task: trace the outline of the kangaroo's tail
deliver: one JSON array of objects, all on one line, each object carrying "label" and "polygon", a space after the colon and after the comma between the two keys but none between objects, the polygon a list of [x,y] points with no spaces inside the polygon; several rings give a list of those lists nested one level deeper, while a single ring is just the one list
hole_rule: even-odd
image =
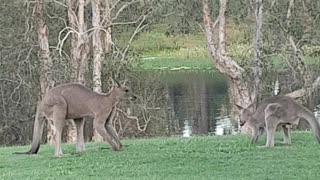
[{"label": "kangaroo's tail", "polygon": [[[44,125],[45,120],[43,116],[42,118],[42,115],[40,108],[41,106],[39,102],[39,105],[37,107],[35,118],[33,133],[33,138],[30,151],[24,152],[16,152],[13,154],[37,154],[38,151],[40,147],[40,143],[42,136]],[[39,117],[40,115],[41,117]]]},{"label": "kangaroo's tail", "polygon": [[307,120],[311,127],[314,133],[314,135],[318,143],[320,143],[320,125],[318,121],[311,111],[304,107],[302,108],[305,110],[298,112],[298,115],[306,120]]}]

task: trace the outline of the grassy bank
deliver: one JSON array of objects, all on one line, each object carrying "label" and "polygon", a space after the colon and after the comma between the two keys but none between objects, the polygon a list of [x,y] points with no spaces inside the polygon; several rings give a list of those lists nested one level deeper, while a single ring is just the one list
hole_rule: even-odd
[{"label": "grassy bank", "polygon": [[[131,49],[142,56],[141,60],[132,64],[132,68],[139,70],[203,70],[214,69],[214,66],[211,57],[209,57],[206,45],[205,35],[201,32],[193,34],[174,36],[166,36],[165,33],[157,32],[147,32],[138,36],[132,43]],[[231,56],[241,64],[240,60],[249,60],[253,50],[250,44],[243,43],[246,41],[239,36],[240,31],[236,31],[231,34],[232,45],[228,46],[228,51]],[[314,55],[319,53],[319,46],[306,46],[302,49],[306,54],[305,59],[307,64],[319,64],[319,57]],[[275,65],[280,68],[287,66],[287,62],[280,56],[275,55],[270,59],[273,59]],[[126,42],[120,42],[121,44]],[[269,58],[264,60],[270,60]]]},{"label": "grassy bank", "polygon": [[214,69],[213,64],[211,59],[207,58],[203,58],[199,57],[200,58],[194,57],[190,58],[166,57],[144,57],[146,58],[142,58],[140,62],[136,64],[133,65],[134,69],[141,70],[173,70],[171,71],[178,70],[210,70]]},{"label": "grassy bank", "polygon": [[[6,147],[0,148],[0,179],[117,179],[200,179],[301,179],[317,179],[320,175],[319,169],[320,165],[319,157],[320,153],[320,147],[314,140],[311,133],[307,132],[295,132],[292,136],[293,144],[289,146],[285,146],[278,143],[276,148],[268,149],[249,144],[247,136],[200,137],[195,137],[189,140],[177,138],[164,138],[150,139],[128,140],[123,141],[125,148],[122,152],[113,152],[109,149],[106,149],[107,145],[102,143],[86,143],[87,151],[81,154],[72,154],[75,150],[74,146],[70,145],[64,145],[63,150],[66,155],[62,158],[58,159],[53,157],[53,148],[48,146],[42,146],[39,155],[32,156],[16,155],[11,154],[14,151],[24,151],[30,147]],[[258,145],[262,145],[266,142],[263,138]],[[281,139],[279,135],[278,140]]]}]

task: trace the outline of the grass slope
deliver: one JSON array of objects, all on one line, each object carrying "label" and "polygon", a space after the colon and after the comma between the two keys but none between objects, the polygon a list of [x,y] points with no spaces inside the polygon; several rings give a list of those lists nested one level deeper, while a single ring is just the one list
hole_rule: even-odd
[{"label": "grass slope", "polygon": [[185,58],[187,59],[181,58],[176,58],[156,57],[152,57],[150,58],[146,58],[142,59],[141,63],[137,65],[135,65],[134,69],[141,70],[211,70],[213,69],[213,65],[212,60],[211,60],[207,58]]},{"label": "grass slope", "polygon": [[[160,179],[250,179],[318,179],[320,176],[320,146],[314,141],[311,132],[295,132],[292,136],[293,144],[289,146],[285,146],[278,143],[276,147],[271,149],[259,147],[248,143],[248,136],[199,137],[195,137],[191,139],[171,138],[142,139],[132,140],[124,140],[125,149],[120,152],[114,152],[107,148],[109,146],[103,143],[86,143],[87,151],[81,154],[71,154],[76,151],[73,145],[63,145],[65,156],[58,159],[53,157],[53,148],[49,146],[42,146],[38,155],[33,156],[13,155],[12,152],[26,150],[30,147],[6,147],[0,148],[0,179],[113,179],[137,179],[141,180]],[[266,142],[264,138],[259,141],[260,146]],[[278,135],[278,142],[283,137]]]}]

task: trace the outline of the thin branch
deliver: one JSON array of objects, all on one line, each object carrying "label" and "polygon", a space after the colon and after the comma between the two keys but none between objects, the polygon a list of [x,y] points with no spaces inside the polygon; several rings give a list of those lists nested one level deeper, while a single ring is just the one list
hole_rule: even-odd
[{"label": "thin branch", "polygon": [[116,6],[120,1],[121,0],[117,0],[116,2],[112,4],[111,9],[111,10],[115,8]]},{"label": "thin branch", "polygon": [[53,0],[53,2],[57,3],[57,4],[67,8],[68,7],[65,3],[64,5],[63,3],[56,0]]},{"label": "thin branch", "polygon": [[[67,39],[70,33],[77,33],[79,37],[80,35],[80,33],[74,29],[70,27],[66,26],[68,27],[63,28],[59,33],[58,38],[58,43],[56,48],[59,50],[59,55],[62,56],[61,52],[62,50],[62,46],[63,48],[64,43]],[[66,30],[68,30],[67,34],[64,36],[62,40],[61,39],[62,33]]]},{"label": "thin branch", "polygon": [[137,1],[133,0],[129,2],[127,2],[120,8],[112,19],[112,21],[116,20],[121,12],[125,10],[125,8],[126,8],[130,5],[136,2],[139,2]]},{"label": "thin branch", "polygon": [[141,21],[131,36],[131,38],[130,38],[124,51],[123,50],[123,55],[121,61],[123,61],[129,48],[131,44],[131,43],[136,35],[137,34],[149,24],[146,24],[142,26],[142,25],[146,18],[146,15],[143,15],[143,17]]},{"label": "thin branch", "polygon": [[147,123],[143,125],[140,125],[139,120],[136,116],[130,116],[122,110],[118,108],[117,107],[117,111],[118,111],[122,114],[128,119],[133,120],[135,120],[137,125],[138,130],[142,132],[146,132],[145,131],[149,122],[145,122]]},{"label": "thin branch", "polygon": [[139,20],[144,16],[140,16],[139,18],[134,21],[126,22],[119,22],[111,23],[111,26],[120,25],[137,24],[135,23],[139,22]]}]

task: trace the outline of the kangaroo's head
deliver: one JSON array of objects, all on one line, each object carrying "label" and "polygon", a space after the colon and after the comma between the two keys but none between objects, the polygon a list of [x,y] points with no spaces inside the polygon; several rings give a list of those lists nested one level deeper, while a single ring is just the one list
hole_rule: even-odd
[{"label": "kangaroo's head", "polygon": [[252,110],[251,109],[251,104],[249,107],[245,108],[241,107],[243,106],[236,105],[240,111],[239,120],[240,126],[242,126],[246,124],[247,122],[251,121],[253,114]]},{"label": "kangaroo's head", "polygon": [[113,90],[117,96],[121,99],[130,99],[128,100],[133,101],[137,99],[137,98],[133,93],[129,87],[125,86],[125,83],[121,84],[117,81],[115,81],[116,83],[113,88]]}]

